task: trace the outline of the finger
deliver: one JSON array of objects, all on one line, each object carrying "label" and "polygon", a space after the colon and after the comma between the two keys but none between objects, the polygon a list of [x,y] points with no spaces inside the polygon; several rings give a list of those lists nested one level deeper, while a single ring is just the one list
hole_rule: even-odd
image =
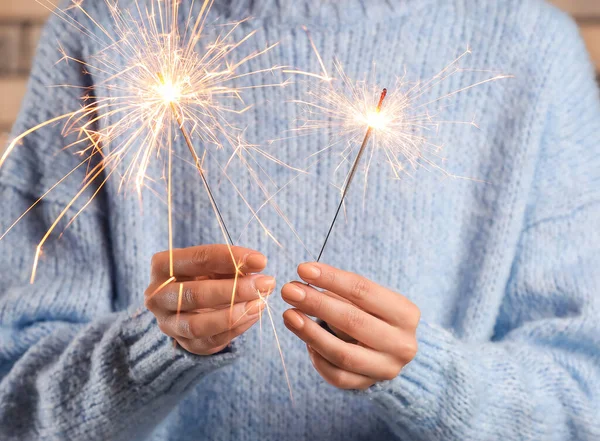
[{"label": "finger", "polygon": [[328,361],[315,351],[309,346],[307,346],[308,351],[312,364],[325,381],[334,386],[341,389],[353,389],[364,390],[376,383],[376,380],[370,378],[356,373],[346,371],[335,366]]},{"label": "finger", "polygon": [[320,318],[329,324],[341,330],[358,341],[370,347],[384,352],[393,353],[398,349],[395,337],[398,330],[382,320],[363,311],[354,305],[331,297],[309,286],[296,282],[285,284],[282,290],[282,297],[285,301],[308,315]]},{"label": "finger", "polygon": [[[331,324],[326,324],[332,332],[333,331],[336,336],[342,340],[347,342],[356,343],[356,340]],[[322,293],[334,298],[347,303],[352,303],[343,297],[336,294],[330,291],[324,291]]]},{"label": "finger", "polygon": [[348,303],[353,303],[343,297],[333,292],[325,290],[326,291],[321,291],[325,294],[329,296],[345,302]]},{"label": "finger", "polygon": [[233,328],[252,321],[258,320],[260,313],[265,308],[265,302],[260,299],[249,302],[235,304],[232,308],[228,308],[202,313],[192,313],[170,314],[159,321],[159,326],[162,332],[177,339],[181,337],[189,339],[205,339],[227,331]]},{"label": "finger", "polygon": [[234,302],[243,302],[255,299],[261,296],[269,295],[275,287],[276,282],[273,277],[261,275],[253,275],[232,279],[215,280],[211,279],[169,284],[157,292],[148,294],[146,301],[147,308],[154,311],[159,310],[178,311],[189,311],[208,308],[215,308],[225,305],[230,305],[234,294]]},{"label": "finger", "polygon": [[243,334],[257,322],[258,318],[257,318],[247,323],[243,324],[223,333],[203,339],[189,339],[181,338],[177,339],[178,343],[189,352],[200,355],[211,355],[219,352],[226,348],[234,338]]},{"label": "finger", "polygon": [[283,316],[286,327],[333,365],[343,370],[363,375],[380,381],[393,379],[398,375],[400,368],[399,363],[390,356],[355,344],[344,342],[324,329],[318,324],[297,310],[287,310]]},{"label": "finger", "polygon": [[[212,245],[205,245],[173,250],[173,263],[174,277],[184,279],[202,276],[231,275],[236,274],[236,269],[243,273],[260,272],[265,268],[267,260],[264,255],[256,251],[246,248],[232,246],[230,247],[224,244],[216,244]],[[168,251],[164,251],[154,255],[152,259],[152,278],[154,282],[168,279],[170,275],[170,260]]]},{"label": "finger", "polygon": [[392,324],[409,327],[417,326],[419,317],[418,308],[405,297],[356,274],[344,271],[322,263],[305,263],[298,266],[298,274],[305,281],[310,284],[333,292],[347,299],[362,309],[387,321]]}]

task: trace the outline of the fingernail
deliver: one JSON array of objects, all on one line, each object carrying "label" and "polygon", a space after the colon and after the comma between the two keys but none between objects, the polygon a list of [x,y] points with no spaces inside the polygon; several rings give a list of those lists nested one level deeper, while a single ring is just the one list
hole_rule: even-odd
[{"label": "fingernail", "polygon": [[275,288],[276,282],[275,278],[270,276],[260,276],[254,281],[254,285],[256,289],[263,293],[272,291]]},{"label": "fingernail", "polygon": [[319,267],[313,264],[309,263],[305,263],[300,265],[298,269],[298,273],[302,278],[311,279],[315,279],[317,278],[321,275],[321,271]]},{"label": "fingernail", "polygon": [[304,325],[304,320],[300,315],[299,313],[293,310],[289,310],[284,316],[284,321],[291,327],[297,329],[301,329]]},{"label": "fingernail", "polygon": [[283,299],[289,302],[296,303],[302,302],[306,296],[306,292],[299,286],[295,284],[286,284],[282,290],[282,295]]},{"label": "fingernail", "polygon": [[259,269],[265,267],[267,263],[267,259],[263,254],[257,253],[253,253],[246,257],[245,262],[245,266],[248,268]]},{"label": "fingernail", "polygon": [[260,314],[265,307],[266,306],[265,302],[261,299],[258,299],[247,302],[245,307],[245,311],[248,317],[252,317],[257,315]]}]

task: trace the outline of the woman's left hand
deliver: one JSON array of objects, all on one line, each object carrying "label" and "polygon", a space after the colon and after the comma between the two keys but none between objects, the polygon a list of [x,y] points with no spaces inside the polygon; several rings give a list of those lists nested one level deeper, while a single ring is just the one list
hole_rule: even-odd
[{"label": "woman's left hand", "polygon": [[[315,263],[305,263],[298,266],[298,275],[311,286],[298,282],[287,283],[282,289],[282,299],[296,308],[287,310],[283,315],[286,327],[307,344],[308,353],[315,368],[327,382],[341,389],[365,389],[380,381],[393,379],[400,373],[401,369],[413,359],[417,352],[416,330],[420,317],[420,309],[405,297],[378,285],[358,275],[340,270],[325,264]],[[336,335],[332,334],[307,316],[313,316],[325,321]],[[325,293],[312,287],[324,288]]]}]

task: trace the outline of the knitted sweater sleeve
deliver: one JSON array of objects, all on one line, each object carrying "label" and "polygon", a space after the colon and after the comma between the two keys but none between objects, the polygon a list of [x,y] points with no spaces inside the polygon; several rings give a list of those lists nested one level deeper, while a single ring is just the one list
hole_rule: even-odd
[{"label": "knitted sweater sleeve", "polygon": [[546,132],[539,151],[535,174],[527,204],[525,219],[504,300],[496,319],[495,330],[488,342],[465,342],[448,330],[430,323],[421,323],[417,332],[419,347],[418,355],[395,380],[377,385],[365,393],[378,403],[391,427],[401,439],[426,440],[585,440],[600,439],[600,281],[600,106],[589,58],[574,26],[566,21],[564,35],[555,36],[553,52],[559,55],[548,76],[547,93],[553,95],[546,119]]},{"label": "knitted sweater sleeve", "polygon": [[[24,217],[0,243],[0,393],[0,440],[51,440],[84,439],[94,440],[139,439],[152,430],[178,402],[189,387],[207,374],[230,363],[237,357],[235,348],[211,357],[199,357],[174,348],[168,338],[160,332],[151,313],[135,311],[115,311],[113,298],[119,287],[113,286],[112,268],[119,264],[111,259],[108,220],[109,202],[102,192],[65,231],[66,224],[96,189],[92,187],[67,214],[66,221],[58,224],[57,233],[48,242],[41,257],[35,283],[28,284],[36,244],[81,185],[82,177],[76,172]],[[60,56],[55,49],[58,41],[74,57],[86,57],[78,42],[83,39],[54,17],[46,27],[29,84],[29,90],[14,131],[18,133],[64,111],[79,108],[81,91],[87,80],[77,62],[54,64]],[[76,155],[60,149],[69,142],[61,136],[61,125],[54,124],[29,136],[18,146],[0,171],[0,193],[2,197],[0,228],[4,232],[35,200],[40,194],[77,163]],[[46,88],[50,84],[71,84],[74,88]]]}]

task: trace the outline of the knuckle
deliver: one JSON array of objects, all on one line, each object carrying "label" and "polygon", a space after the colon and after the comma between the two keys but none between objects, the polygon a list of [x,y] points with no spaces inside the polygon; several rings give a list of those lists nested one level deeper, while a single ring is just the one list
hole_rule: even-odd
[{"label": "knuckle", "polygon": [[218,348],[225,346],[230,343],[233,338],[234,338],[235,334],[227,332],[221,334],[210,337],[209,339],[211,343],[211,347],[220,347]]},{"label": "knuckle", "polygon": [[161,271],[164,260],[165,252],[160,252],[155,254],[154,254],[151,259],[151,269],[152,273],[160,272]]},{"label": "knuckle", "polygon": [[411,357],[411,359],[415,357],[417,355],[418,351],[418,345],[416,341],[416,339],[409,347],[409,353]]},{"label": "knuckle", "polygon": [[366,390],[370,387],[374,385],[377,382],[372,380],[370,381],[362,382],[362,383],[355,386],[354,389],[361,390]]},{"label": "knuckle", "polygon": [[195,305],[195,301],[197,296],[196,290],[192,288],[192,287],[188,285],[184,285],[184,287],[182,290],[182,297],[181,301],[182,305],[187,305],[188,307],[194,305]]},{"label": "knuckle", "polygon": [[310,346],[317,346],[319,342],[319,340],[317,336],[312,332],[306,332],[302,334],[299,334],[304,342],[305,343]]},{"label": "knuckle", "polygon": [[243,324],[249,315],[245,313],[245,304],[237,305],[239,304],[234,304],[233,308],[229,308],[229,318],[227,319],[227,323],[229,326],[231,333],[233,328],[242,324]]},{"label": "knuckle", "polygon": [[362,312],[356,308],[349,308],[344,314],[343,318],[347,329],[350,330],[358,329],[364,326],[364,316]]},{"label": "knuckle", "polygon": [[327,270],[329,271],[323,271],[322,276],[324,280],[325,280],[331,285],[335,284],[337,278],[337,274],[336,271],[332,270]]},{"label": "knuckle", "polygon": [[202,352],[202,348],[199,347],[192,342],[181,339],[178,339],[177,342],[180,346],[188,352],[197,355],[204,355]]},{"label": "knuckle", "polygon": [[333,385],[339,388],[344,389],[351,389],[352,385],[349,377],[345,371],[340,370],[336,370],[332,375],[331,381]]},{"label": "knuckle", "polygon": [[[238,304],[234,304],[233,308],[231,311],[231,322],[228,324],[232,327],[236,327],[235,326],[240,324],[247,320],[248,317],[251,317],[251,313],[245,310],[250,307],[249,302],[245,303],[242,302]],[[256,308],[254,305],[252,308]]]},{"label": "knuckle", "polygon": [[204,246],[199,246],[201,247],[196,247],[193,252],[191,257],[193,262],[199,265],[204,265],[208,263],[210,259],[210,251],[208,247]]},{"label": "knuckle", "polygon": [[151,258],[151,269],[153,270],[157,267],[159,259],[161,253],[155,253]]},{"label": "knuckle", "polygon": [[418,350],[418,345],[416,339],[411,339],[409,342],[405,343],[403,351],[403,358],[407,363],[414,359],[417,354]]},{"label": "knuckle", "polygon": [[339,351],[336,355],[336,363],[338,366],[348,370],[352,370],[354,366],[354,357],[348,349],[344,349]]},{"label": "knuckle", "polygon": [[392,364],[390,364],[386,366],[386,367],[383,371],[381,377],[382,380],[392,380],[397,377],[400,372],[401,369]]},{"label": "knuckle", "polygon": [[418,325],[420,322],[421,316],[421,312],[419,308],[415,305],[413,303],[414,307],[414,315],[413,313],[414,319],[414,328],[416,329]]},{"label": "knuckle", "polygon": [[355,281],[352,285],[351,292],[351,296],[356,300],[362,300],[370,294],[371,288],[370,283],[364,279],[360,279]]},{"label": "knuckle", "polygon": [[220,337],[213,335],[209,336],[207,336],[202,339],[204,343],[207,348],[215,348],[223,344],[223,342],[219,341]]},{"label": "knuckle", "polygon": [[147,289],[144,295],[145,296],[144,301],[144,305],[147,309],[151,311],[155,308],[156,304],[156,301],[155,296],[152,295],[152,291],[149,289]]},{"label": "knuckle", "polygon": [[312,298],[312,304],[315,315],[319,316],[322,311],[323,311],[324,307],[324,302],[325,294],[319,292],[316,294],[311,296]]},{"label": "knuckle", "polygon": [[186,338],[190,338],[192,335],[191,327],[192,327],[190,320],[186,319],[179,318],[179,319],[175,318],[177,325],[177,331],[178,333]]},{"label": "knuckle", "polygon": [[158,326],[160,331],[164,334],[169,335],[168,328],[167,324],[164,321],[160,320],[157,323]]},{"label": "knuckle", "polygon": [[[182,333],[185,332],[184,336],[185,335],[189,335],[188,336],[193,339],[200,339],[204,337],[204,328],[203,324],[201,320],[193,320],[187,321],[186,319],[185,324],[181,323],[180,322],[180,326],[182,326]],[[201,318],[198,316],[194,318]]]},{"label": "knuckle", "polygon": [[218,353],[225,349],[227,347],[227,343],[219,346],[213,347],[204,351],[204,354],[207,355],[213,355]]},{"label": "knuckle", "polygon": [[184,342],[180,342],[181,345],[189,352],[199,355],[207,355],[205,346],[204,346],[203,342],[196,340],[189,340]]}]

